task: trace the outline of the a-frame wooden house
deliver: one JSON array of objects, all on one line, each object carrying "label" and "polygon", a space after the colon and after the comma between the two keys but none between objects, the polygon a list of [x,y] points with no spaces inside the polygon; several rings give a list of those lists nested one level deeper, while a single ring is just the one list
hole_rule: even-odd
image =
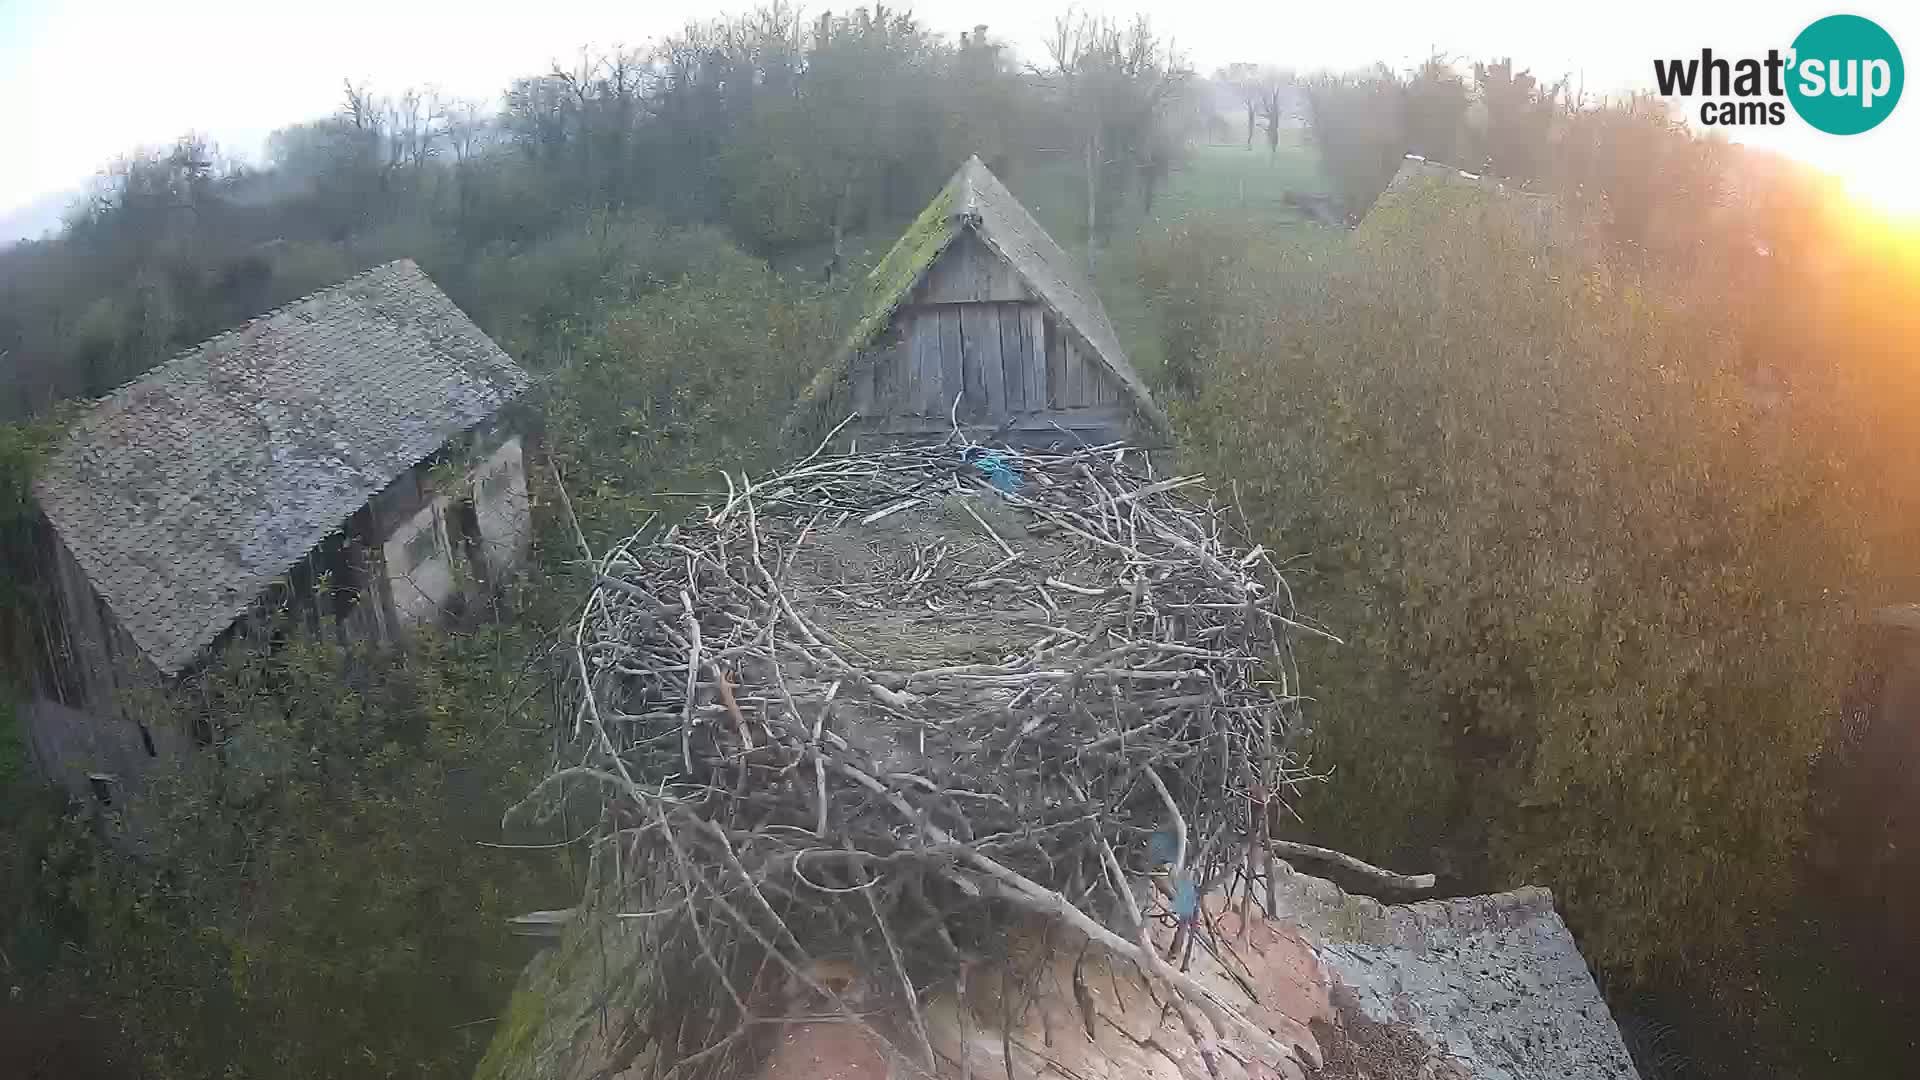
[{"label": "a-frame wooden house", "polygon": [[1018,444],[1128,439],[1146,446],[1165,442],[1168,422],[1128,362],[1106,313],[1079,263],[1067,255],[977,157],[967,160],[876,268],[865,285],[863,314],[847,342],[808,388],[795,419],[810,428],[858,414],[847,430],[858,437],[915,438],[943,436],[957,424],[973,435]]}]

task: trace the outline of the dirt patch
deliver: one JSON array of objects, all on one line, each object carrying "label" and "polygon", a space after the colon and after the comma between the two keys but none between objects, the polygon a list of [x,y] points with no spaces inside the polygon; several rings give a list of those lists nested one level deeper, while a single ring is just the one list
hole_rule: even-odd
[{"label": "dirt patch", "polygon": [[871,1036],[851,1023],[843,1020],[793,1024],[783,1027],[760,1075],[763,1080],[886,1080],[890,1076],[887,1055]]}]

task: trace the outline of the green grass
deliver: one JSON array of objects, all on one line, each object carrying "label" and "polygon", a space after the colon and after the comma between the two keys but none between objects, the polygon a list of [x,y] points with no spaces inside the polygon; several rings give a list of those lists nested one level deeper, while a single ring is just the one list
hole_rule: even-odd
[{"label": "green grass", "polygon": [[[1283,201],[1288,191],[1322,195],[1329,191],[1317,155],[1303,132],[1284,132],[1277,153],[1270,154],[1262,144],[1250,150],[1239,144],[1196,146],[1170,176],[1155,201],[1151,217],[1146,216],[1138,189],[1129,192],[1115,219],[1112,247],[1118,249],[1147,226],[1169,224],[1190,213],[1232,213],[1255,229],[1299,226],[1302,219]],[[1086,240],[1084,174],[1078,161],[1068,155],[1026,162],[1016,174],[1002,178],[1060,245],[1075,253],[1083,251]]]},{"label": "green grass", "polygon": [[[1284,132],[1276,154],[1257,143],[1251,151],[1242,144],[1196,146],[1155,198],[1152,216],[1146,216],[1140,191],[1130,191],[1118,211],[1109,247],[1095,254],[1095,284],[1129,359],[1149,384],[1159,389],[1164,368],[1162,341],[1154,309],[1139,283],[1139,242],[1142,235],[1192,214],[1231,214],[1252,232],[1271,235],[1279,243],[1294,229],[1318,229],[1285,204],[1286,193],[1323,194],[1328,190],[1316,153],[1302,132]],[[1059,160],[1028,164],[1006,183],[1068,254],[1084,259],[1086,244],[1084,172],[1062,154]]]},{"label": "green grass", "polygon": [[1234,211],[1253,227],[1299,225],[1298,215],[1282,201],[1288,191],[1306,194],[1326,194],[1329,189],[1319,167],[1319,160],[1303,132],[1284,132],[1277,152],[1272,154],[1260,143],[1250,150],[1239,144],[1196,146],[1186,167],[1176,174],[1165,196],[1156,202],[1154,219],[1163,223],[1195,211],[1206,212]]}]

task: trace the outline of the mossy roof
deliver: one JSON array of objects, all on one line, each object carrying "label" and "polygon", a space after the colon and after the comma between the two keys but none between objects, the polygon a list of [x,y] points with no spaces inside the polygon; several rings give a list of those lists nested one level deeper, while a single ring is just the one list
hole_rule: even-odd
[{"label": "mossy roof", "polygon": [[176,674],[243,613],[259,594],[382,489],[458,433],[485,421],[529,386],[531,379],[408,259],[380,266],[277,309],[195,347],[97,402],[72,424],[40,472],[34,491],[47,518],[121,626],[162,674]]},{"label": "mossy roof", "polygon": [[801,399],[801,412],[817,409],[829,399],[854,359],[892,322],[893,316],[963,229],[971,229],[987,247],[1008,262],[1066,329],[1080,338],[1096,361],[1120,382],[1140,415],[1161,434],[1167,431],[1169,422],[1128,360],[1104,308],[1078,260],[1069,257],[977,156],[970,157],[919,215],[871,273],[863,287],[861,314],[834,360],[814,378]]},{"label": "mossy roof", "polygon": [[1525,219],[1542,228],[1554,228],[1561,214],[1558,201],[1550,195],[1530,190],[1494,176],[1474,173],[1408,153],[1404,158],[1394,177],[1362,219],[1358,228],[1365,235],[1400,226],[1411,211],[1412,203],[1421,198],[1444,198],[1450,200],[1446,205],[1479,205],[1490,199],[1502,199]]}]

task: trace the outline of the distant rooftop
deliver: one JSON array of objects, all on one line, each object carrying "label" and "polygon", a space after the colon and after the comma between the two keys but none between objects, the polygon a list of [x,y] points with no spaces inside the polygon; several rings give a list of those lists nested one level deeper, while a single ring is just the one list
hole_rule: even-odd
[{"label": "distant rooftop", "polygon": [[382,489],[458,433],[488,419],[530,384],[529,377],[408,259],[372,269],[212,338],[104,398],[78,421],[36,480],[36,496],[50,521],[120,625],[163,674],[177,674],[238,617],[260,593]]}]

